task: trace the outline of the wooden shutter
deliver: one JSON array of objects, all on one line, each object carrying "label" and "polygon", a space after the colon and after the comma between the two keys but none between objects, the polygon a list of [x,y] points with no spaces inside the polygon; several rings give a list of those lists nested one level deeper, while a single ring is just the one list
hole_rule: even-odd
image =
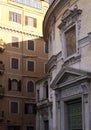
[{"label": "wooden shutter", "polygon": [[9,21],[12,21],[12,16],[13,12],[9,11]]},{"label": "wooden shutter", "polygon": [[21,23],[21,14],[18,14],[18,23],[22,24]]},{"label": "wooden shutter", "polygon": [[11,90],[11,79],[8,79],[8,90]]},{"label": "wooden shutter", "polygon": [[18,90],[21,91],[21,80],[19,80],[18,85]]},{"label": "wooden shutter", "polygon": [[25,16],[25,25],[28,25],[28,16]]},{"label": "wooden shutter", "polygon": [[38,19],[34,18],[34,27],[37,27],[37,20]]}]

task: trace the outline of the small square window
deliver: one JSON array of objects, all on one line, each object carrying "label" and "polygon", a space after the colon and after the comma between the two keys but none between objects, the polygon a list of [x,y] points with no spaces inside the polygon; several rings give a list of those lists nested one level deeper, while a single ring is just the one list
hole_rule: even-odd
[{"label": "small square window", "polygon": [[10,107],[10,112],[13,113],[18,113],[18,102],[11,102]]},{"label": "small square window", "polygon": [[18,69],[19,65],[19,60],[16,58],[12,58],[11,63],[12,70],[13,69]]},{"label": "small square window", "polygon": [[28,71],[30,71],[34,72],[34,62],[32,61],[28,61],[27,63],[27,67]]}]

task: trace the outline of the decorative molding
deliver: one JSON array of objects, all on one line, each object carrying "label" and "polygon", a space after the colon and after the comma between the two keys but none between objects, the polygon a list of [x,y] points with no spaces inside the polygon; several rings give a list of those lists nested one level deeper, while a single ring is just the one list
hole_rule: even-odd
[{"label": "decorative molding", "polygon": [[82,92],[83,92],[81,87],[79,86],[76,86],[67,88],[61,90],[61,98],[65,98],[71,96],[77,95],[78,94],[82,94]]},{"label": "decorative molding", "polygon": [[[73,64],[80,61],[81,59],[81,55],[79,53],[78,55],[74,55],[74,56],[64,61],[63,62],[62,67],[65,67]],[[63,59],[62,58],[62,60],[63,60]]]},{"label": "decorative molding", "polygon": [[82,12],[82,10],[77,8],[79,7],[76,5],[75,5],[73,9],[73,10],[68,9],[66,10],[65,11],[62,16],[61,23],[58,27],[59,29],[64,31],[68,29],[66,28],[68,28],[74,24],[75,24],[77,20],[78,26],[78,31],[80,29],[81,25],[81,21],[79,17],[79,16]]},{"label": "decorative molding", "polygon": [[55,55],[53,55],[50,59],[47,64],[47,71],[49,71],[55,67],[56,65],[57,56]]},{"label": "decorative molding", "polygon": [[53,55],[49,60],[47,64],[47,68],[48,72],[55,67],[56,67],[57,62],[57,58],[58,59],[62,56],[62,52],[60,51],[57,55]]},{"label": "decorative molding", "polygon": [[78,43],[79,48],[87,45],[91,43],[91,32],[89,32],[87,36],[79,40]]},{"label": "decorative molding", "polygon": [[7,31],[18,33],[29,36],[38,37],[42,36],[41,35],[30,33],[31,31],[30,32],[21,30],[17,30],[17,29],[5,26],[2,25],[1,24],[0,29]]},{"label": "decorative molding", "polygon": [[[52,82],[50,86],[51,88],[55,90],[55,89],[59,89],[58,90],[65,87],[72,85],[72,84],[75,85],[79,83],[82,83],[86,81],[86,82],[90,80],[91,78],[91,73],[81,70],[75,69],[76,68],[67,67],[66,68],[62,68],[59,72],[55,78]],[[73,74],[75,76],[73,77],[75,78],[70,78],[70,75],[72,77]],[[64,81],[64,82],[61,81],[65,80]],[[66,77],[68,78],[63,78]]]}]

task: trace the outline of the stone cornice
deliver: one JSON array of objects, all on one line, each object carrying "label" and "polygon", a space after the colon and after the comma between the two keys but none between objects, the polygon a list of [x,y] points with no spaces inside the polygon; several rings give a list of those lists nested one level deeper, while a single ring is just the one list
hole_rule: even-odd
[{"label": "stone cornice", "polygon": [[14,28],[1,25],[0,24],[0,29],[7,31],[13,32],[25,35],[30,36],[37,37],[41,37],[41,35],[34,33],[33,33],[30,31],[24,31],[21,29],[16,29]]},{"label": "stone cornice", "polygon": [[48,71],[56,66],[56,64],[57,56],[53,55],[50,59],[47,64],[47,69]]}]

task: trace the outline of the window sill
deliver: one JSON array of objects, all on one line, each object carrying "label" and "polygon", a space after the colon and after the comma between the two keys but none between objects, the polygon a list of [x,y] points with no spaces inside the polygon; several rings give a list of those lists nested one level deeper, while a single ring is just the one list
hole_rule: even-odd
[{"label": "window sill", "polygon": [[76,54],[73,55],[64,59],[63,60],[63,66],[62,64],[63,68],[65,66],[67,66],[80,61],[81,57],[81,55],[76,53]]}]

